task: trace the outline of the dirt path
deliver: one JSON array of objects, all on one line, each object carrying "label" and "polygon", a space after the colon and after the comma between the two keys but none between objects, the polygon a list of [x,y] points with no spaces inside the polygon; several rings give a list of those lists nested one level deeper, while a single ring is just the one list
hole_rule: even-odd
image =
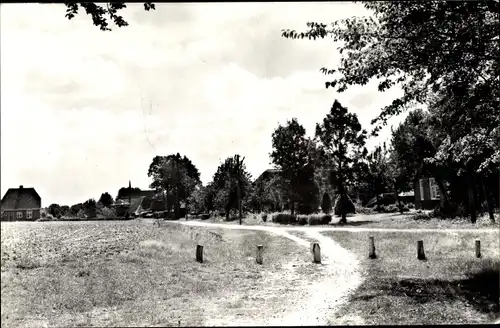
[{"label": "dirt path", "polygon": [[[301,228],[295,229],[306,233],[307,239],[319,241],[321,248],[322,264],[320,264],[325,271],[325,279],[311,285],[305,282],[303,296],[297,299],[297,304],[287,312],[274,318],[213,318],[206,324],[210,326],[239,325],[260,325],[283,326],[310,325],[324,325],[333,324],[330,320],[338,307],[347,301],[347,297],[362,283],[362,277],[359,268],[359,263],[355,255],[340,246],[331,239],[320,234],[318,229]],[[177,223],[192,226],[203,226],[215,228],[251,230],[259,230],[268,232],[291,239],[304,247],[309,248],[311,242],[288,233],[288,228],[263,226],[245,226],[209,223],[192,221],[188,222],[177,221]],[[351,324],[364,324],[360,318],[351,319]]]},{"label": "dirt path", "polygon": [[[365,231],[382,232],[434,232],[441,233],[474,232],[499,233],[499,228],[471,229],[405,229],[383,228],[337,227],[308,227],[243,225],[220,223],[213,223],[198,221],[170,221],[178,224],[216,228],[243,230],[257,230],[264,231],[285,237],[296,242],[301,246],[309,248],[312,239],[320,242],[322,257],[322,265],[326,272],[324,280],[312,285],[304,284],[303,291],[304,297],[298,298],[292,310],[274,318],[247,318],[223,317],[210,319],[207,325],[211,326],[238,325],[244,326],[253,325],[271,325],[281,326],[314,325],[347,324],[364,325],[362,318],[355,316],[347,318],[342,318],[342,323],[332,319],[337,309],[348,300],[348,296],[361,284],[364,278],[361,274],[359,262],[354,254],[343,248],[330,238],[323,236],[320,232],[333,231],[344,231],[361,232]],[[291,234],[292,231],[305,233],[307,240]]]}]

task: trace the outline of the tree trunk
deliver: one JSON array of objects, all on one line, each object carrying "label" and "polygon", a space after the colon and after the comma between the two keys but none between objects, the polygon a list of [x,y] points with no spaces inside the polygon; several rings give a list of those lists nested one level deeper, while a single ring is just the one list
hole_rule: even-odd
[{"label": "tree trunk", "polygon": [[291,214],[294,215],[295,209],[295,204],[294,200],[291,200]]},{"label": "tree trunk", "polygon": [[236,158],[237,178],[237,202],[239,219],[239,223],[241,226],[242,222],[242,218],[241,199],[241,188],[240,184],[241,180],[241,175],[239,155],[237,155]]},{"label": "tree trunk", "polygon": [[494,214],[494,203],[492,195],[489,189],[489,187],[487,188],[484,183],[484,178],[483,176],[481,180],[483,192],[485,195],[488,207],[488,211],[489,217],[492,223],[496,222],[495,221]]},{"label": "tree trunk", "polygon": [[343,189],[343,187],[341,187],[342,189],[339,200],[340,202],[340,206],[341,218],[339,222],[339,223],[343,224],[347,223],[345,206],[346,198]]},{"label": "tree trunk", "polygon": [[440,200],[443,207],[447,208],[449,204],[449,198],[446,189],[442,180],[436,178],[436,182],[438,185],[440,192],[441,195]]},{"label": "tree trunk", "polygon": [[164,209],[168,212],[166,213],[170,214],[171,206],[170,207],[171,200],[169,198],[169,189],[170,189],[168,185],[166,186],[165,203],[164,205],[165,207]]},{"label": "tree trunk", "polygon": [[478,187],[478,191],[479,195],[477,196],[478,198],[477,204],[476,204],[479,209],[480,216],[482,217],[484,214],[484,209],[483,205],[486,200],[485,190],[483,180],[483,178],[481,174],[478,178],[481,185],[479,189]]},{"label": "tree trunk", "polygon": [[471,220],[472,223],[476,223],[477,219],[476,206],[476,202],[474,192],[474,176],[473,172],[469,172],[468,180],[468,195],[469,213]]},{"label": "tree trunk", "polygon": [[399,196],[398,190],[396,186],[396,183],[393,183],[393,187],[395,191],[397,203],[398,203],[399,210],[400,214],[403,214],[403,208],[400,197]]},{"label": "tree trunk", "polygon": [[374,185],[374,189],[376,196],[376,200],[377,205],[376,207],[378,211],[380,208],[380,197],[378,191],[377,185],[375,183]]}]

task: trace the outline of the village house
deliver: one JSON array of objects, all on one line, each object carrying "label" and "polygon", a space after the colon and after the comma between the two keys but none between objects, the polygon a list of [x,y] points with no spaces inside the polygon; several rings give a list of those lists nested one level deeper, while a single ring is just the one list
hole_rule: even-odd
[{"label": "village house", "polygon": [[34,188],[24,188],[22,185],[18,188],[9,188],[1,201],[1,221],[9,221],[36,220],[40,218],[41,204],[41,198]]},{"label": "village house", "polygon": [[434,178],[430,177],[421,177],[415,185],[414,191],[415,199],[415,209],[419,209],[430,210],[435,208],[439,204],[440,200],[440,191],[439,187]]}]

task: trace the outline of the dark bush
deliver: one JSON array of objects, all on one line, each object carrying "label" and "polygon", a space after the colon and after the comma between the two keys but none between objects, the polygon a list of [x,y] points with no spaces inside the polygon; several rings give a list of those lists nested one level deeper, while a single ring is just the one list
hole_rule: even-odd
[{"label": "dark bush", "polygon": [[390,213],[395,213],[399,212],[399,209],[397,205],[395,204],[391,204],[385,207],[385,212]]},{"label": "dark bush", "polygon": [[[316,215],[311,215],[304,217],[309,225],[326,225],[330,223],[332,219],[331,215],[323,214],[314,214]],[[299,220],[301,219],[300,217]]]},{"label": "dark bush", "polygon": [[331,200],[330,196],[326,193],[323,195],[322,202],[321,206],[323,213],[327,214],[331,212],[331,206],[332,208]]},{"label": "dark bush", "polygon": [[332,220],[332,219],[331,215],[323,215],[321,219],[321,224],[324,225],[328,225]]},{"label": "dark bush", "polygon": [[341,204],[343,205],[346,214],[353,213],[355,213],[355,206],[353,202],[349,196],[345,195],[344,197],[337,196],[334,207],[334,211],[335,215],[339,216],[341,215],[340,208]]},{"label": "dark bush", "polygon": [[267,220],[267,213],[263,213],[261,217],[262,217],[263,222],[266,222]]},{"label": "dark bush", "polygon": [[272,216],[272,222],[280,224],[295,224],[297,223],[297,219],[296,215],[294,215],[287,213],[278,213]]},{"label": "dark bush", "polygon": [[466,209],[462,205],[454,203],[448,202],[447,203],[443,205],[441,204],[437,205],[432,212],[432,216],[434,217],[446,219],[447,218],[463,217],[467,216]]},{"label": "dark bush", "polygon": [[319,215],[310,215],[308,218],[308,225],[321,225],[321,216]]},{"label": "dark bush", "polygon": [[308,225],[308,220],[306,216],[299,216],[298,220],[298,224],[302,226],[306,225],[307,223]]}]

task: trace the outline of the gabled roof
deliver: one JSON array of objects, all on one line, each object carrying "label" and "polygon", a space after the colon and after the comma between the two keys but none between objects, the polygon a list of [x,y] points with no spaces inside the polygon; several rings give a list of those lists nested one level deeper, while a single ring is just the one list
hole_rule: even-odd
[{"label": "gabled roof", "polygon": [[[140,191],[136,191],[131,193],[130,196],[131,198],[142,197],[153,197],[156,193],[156,191],[154,190],[144,190]],[[117,198],[119,199],[128,201],[129,197],[129,195],[125,196],[124,196]]]},{"label": "gabled roof", "polygon": [[24,188],[22,185],[18,188],[12,188],[8,189],[1,201],[1,210],[13,210],[20,209],[37,208],[41,208],[41,198],[38,194],[34,188]]},{"label": "gabled roof", "polygon": [[268,179],[272,176],[279,174],[281,171],[277,169],[267,169],[254,181],[256,182],[262,180]]}]

